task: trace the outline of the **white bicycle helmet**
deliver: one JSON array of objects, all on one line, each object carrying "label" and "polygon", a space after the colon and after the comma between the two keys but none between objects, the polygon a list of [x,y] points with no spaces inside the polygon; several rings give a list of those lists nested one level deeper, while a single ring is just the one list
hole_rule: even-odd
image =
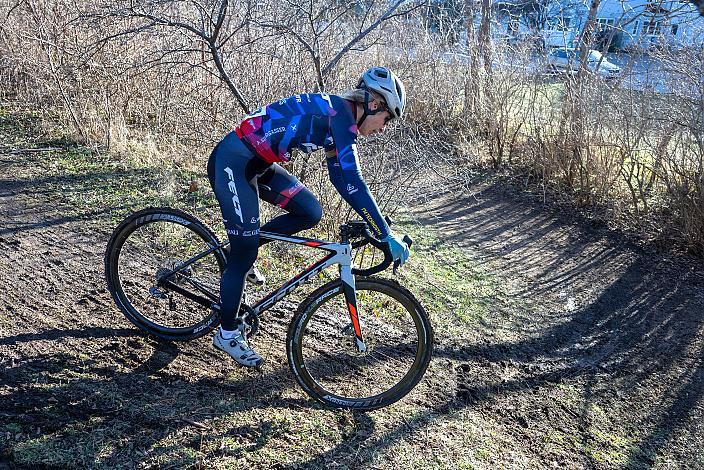
[{"label": "white bicycle helmet", "polygon": [[[406,101],[405,87],[401,81],[392,71],[385,67],[373,67],[365,72],[360,79],[357,88],[367,89],[375,92],[382,96],[385,101],[388,108],[394,118],[401,118],[405,109]],[[376,114],[372,112],[369,112],[367,104],[365,102],[365,114]]]}]

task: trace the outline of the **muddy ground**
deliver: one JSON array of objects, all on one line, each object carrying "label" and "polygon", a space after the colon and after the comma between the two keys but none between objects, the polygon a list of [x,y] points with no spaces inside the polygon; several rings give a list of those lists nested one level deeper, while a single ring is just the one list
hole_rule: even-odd
[{"label": "muddy ground", "polygon": [[577,215],[563,213],[490,180],[479,181],[462,197],[437,195],[412,216],[440,236],[437,245],[452,244],[499,285],[486,314],[461,329],[441,327],[455,312],[433,311],[437,340],[434,360],[422,385],[401,403],[386,410],[364,414],[325,410],[314,403],[298,389],[288,371],[281,335],[287,312],[275,314],[267,347],[270,360],[262,373],[242,371],[213,350],[207,338],[184,344],[162,344],[140,334],[116,309],[104,284],[102,257],[112,218],[131,208],[121,198],[96,204],[90,197],[95,185],[151,176],[121,167],[64,175],[50,164],[66,151],[65,143],[48,140],[11,112],[2,118],[0,154],[0,468],[80,467],[131,468],[231,467],[278,468],[625,468],[704,468],[704,268],[701,260],[658,253]]}]

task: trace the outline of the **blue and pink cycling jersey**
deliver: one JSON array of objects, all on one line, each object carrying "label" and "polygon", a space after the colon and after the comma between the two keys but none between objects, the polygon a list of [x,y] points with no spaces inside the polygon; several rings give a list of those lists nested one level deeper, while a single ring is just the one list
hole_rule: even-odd
[{"label": "blue and pink cycling jersey", "polygon": [[[285,98],[256,110],[245,118],[236,130],[237,135],[256,155],[267,163],[286,162],[292,158],[292,149],[298,149],[307,153],[323,148],[328,154],[327,163],[331,181],[340,194],[361,217],[367,222],[375,236],[382,238],[388,235],[389,229],[360,172],[356,143],[358,130],[356,125],[355,104],[338,96],[326,94],[301,94]],[[295,192],[297,188],[291,188],[290,192]],[[287,197],[293,197],[296,193],[291,193]]]},{"label": "blue and pink cycling jersey", "polygon": [[[261,108],[250,115],[215,147],[208,162],[208,177],[219,203],[230,244],[226,267],[222,274],[220,287],[222,328],[232,332],[236,326],[236,315],[240,307],[246,274],[256,260],[260,243],[260,230],[290,235],[315,226],[322,217],[322,209],[318,200],[298,179],[276,163],[290,161],[294,149],[310,152],[321,148],[327,151],[327,163],[330,179],[340,194],[367,223],[378,238],[385,238],[389,233],[388,226],[360,173],[356,144],[357,134],[355,104],[337,96],[324,94],[302,94],[286,98]],[[286,213],[278,215],[260,227],[259,199],[282,207]]]}]

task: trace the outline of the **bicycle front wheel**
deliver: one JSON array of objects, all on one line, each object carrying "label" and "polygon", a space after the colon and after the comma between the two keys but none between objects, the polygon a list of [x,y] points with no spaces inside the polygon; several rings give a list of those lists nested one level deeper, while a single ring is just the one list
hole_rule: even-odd
[{"label": "bicycle front wheel", "polygon": [[425,310],[411,293],[394,281],[377,278],[356,278],[357,310],[367,351],[359,352],[355,344],[355,338],[340,279],[333,281],[314,291],[300,306],[290,325],[287,340],[287,351],[290,365],[295,377],[306,393],[328,406],[364,410],[373,410],[392,404],[410,392],[423,376],[432,356],[433,332]]},{"label": "bicycle front wheel", "polygon": [[162,339],[179,341],[194,339],[207,333],[219,324],[219,313],[209,306],[218,303],[220,277],[225,265],[225,258],[221,249],[207,252],[219,244],[215,235],[197,219],[181,211],[167,208],[141,210],[131,215],[116,228],[108,244],[105,257],[105,268],[108,287],[117,305],[129,320],[143,330]]}]

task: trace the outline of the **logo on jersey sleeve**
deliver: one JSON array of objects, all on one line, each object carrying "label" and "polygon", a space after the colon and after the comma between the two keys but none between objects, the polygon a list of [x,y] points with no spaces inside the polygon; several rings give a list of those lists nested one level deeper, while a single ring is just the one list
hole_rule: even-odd
[{"label": "logo on jersey sleeve", "polygon": [[254,111],[247,116],[248,118],[261,117],[266,115],[267,111],[267,106],[263,106]]},{"label": "logo on jersey sleeve", "polygon": [[304,152],[309,154],[316,150],[320,148],[322,148],[317,145],[312,143],[301,143],[300,145]]},{"label": "logo on jersey sleeve", "polygon": [[327,102],[330,108],[334,108],[333,107],[329,94],[323,93],[320,94],[321,98]]},{"label": "logo on jersey sleeve", "polygon": [[248,124],[250,129],[249,130],[241,129],[247,134],[261,127],[262,123],[262,119],[267,113],[267,106],[263,106],[254,111],[246,116],[242,124]]},{"label": "logo on jersey sleeve", "polygon": [[352,144],[345,147],[338,151],[338,158],[340,162],[341,166],[343,170],[354,169],[358,168],[357,148],[356,144]]},{"label": "logo on jersey sleeve", "polygon": [[372,230],[376,236],[381,235],[381,231],[379,227],[366,207],[363,207],[361,210],[363,217],[368,224],[372,229]]}]

